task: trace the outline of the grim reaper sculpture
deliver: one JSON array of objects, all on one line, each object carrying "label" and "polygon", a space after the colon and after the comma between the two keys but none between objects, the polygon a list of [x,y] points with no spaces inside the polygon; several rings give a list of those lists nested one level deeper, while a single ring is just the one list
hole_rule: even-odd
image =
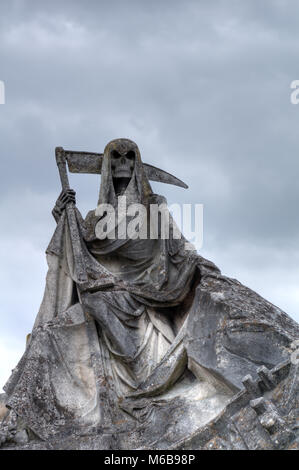
[{"label": "grim reaper sculpture", "polygon": [[[121,237],[100,239],[95,230],[103,215],[91,210],[84,221],[75,205],[75,192],[69,189],[65,164],[74,172],[101,173],[99,204],[110,204],[119,216],[119,197],[126,196],[127,204],[140,203],[148,212],[151,205],[165,202],[164,198],[152,192],[149,179],[186,187],[184,183],[166,172],[142,163],[137,145],[128,139],[117,139],[107,145],[103,155],[57,150],[57,161],[64,188],[53,211],[57,227],[47,250],[49,268],[44,297],[24,354],[5,387],[5,403],[10,412],[6,417],[7,427],[15,419],[15,437],[7,431],[5,439],[7,447],[17,444],[26,448],[98,448],[126,449],[149,448],[271,448],[295,445],[296,410],[298,406],[297,362],[290,359],[298,334],[298,325],[283,312],[237,281],[223,276],[215,265],[186,247],[186,239],[172,236],[177,227],[169,214],[169,238],[161,237],[161,225],[156,238]],[[133,217],[127,216],[121,223],[129,224]]]}]

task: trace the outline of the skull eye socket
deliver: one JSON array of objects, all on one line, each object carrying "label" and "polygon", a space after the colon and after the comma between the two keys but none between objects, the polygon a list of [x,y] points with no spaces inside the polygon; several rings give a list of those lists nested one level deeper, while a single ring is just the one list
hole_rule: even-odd
[{"label": "skull eye socket", "polygon": [[127,152],[126,157],[130,160],[134,160],[135,158],[135,154],[133,150],[129,150],[131,151]]},{"label": "skull eye socket", "polygon": [[114,149],[111,153],[112,158],[117,159],[121,158],[121,155],[115,150]]}]

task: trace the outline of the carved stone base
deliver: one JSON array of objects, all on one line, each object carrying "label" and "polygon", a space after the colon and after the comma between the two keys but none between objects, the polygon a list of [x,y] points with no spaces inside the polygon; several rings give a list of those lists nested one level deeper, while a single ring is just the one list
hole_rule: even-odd
[{"label": "carved stone base", "polygon": [[298,381],[298,366],[286,361],[270,371],[262,366],[258,371],[259,379],[254,381],[249,375],[243,378],[244,389],[234,396],[220,414],[206,425],[200,428],[191,434],[186,433],[183,438],[174,432],[174,423],[179,419],[180,429],[188,429],[188,416],[183,404],[178,400],[174,400],[166,405],[163,410],[152,414],[149,419],[134,428],[109,430],[101,429],[87,429],[79,435],[77,431],[46,442],[39,440],[17,420],[16,416],[11,413],[3,419],[0,434],[2,438],[2,450],[9,449],[19,450],[23,449],[42,450],[58,449],[93,450],[141,449],[184,450],[207,450],[216,449],[220,450],[295,449],[299,450],[298,416],[299,412]]}]

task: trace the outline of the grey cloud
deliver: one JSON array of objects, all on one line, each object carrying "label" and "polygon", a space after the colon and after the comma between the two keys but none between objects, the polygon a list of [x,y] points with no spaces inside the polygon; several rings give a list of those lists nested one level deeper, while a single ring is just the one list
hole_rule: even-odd
[{"label": "grey cloud", "polygon": [[[290,105],[290,82],[298,78],[299,6],[295,2],[279,0],[242,2],[230,0],[210,2],[186,1],[53,1],[49,2],[13,0],[1,2],[0,33],[0,78],[6,84],[6,104],[0,107],[0,131],[2,174],[0,191],[2,226],[0,237],[3,247],[12,240],[15,244],[15,257],[3,256],[1,266],[4,277],[12,262],[29,280],[19,285],[25,316],[20,321],[20,303],[15,299],[13,283],[5,283],[5,310],[7,314],[0,327],[8,335],[15,331],[17,320],[22,335],[31,325],[40,301],[46,267],[43,254],[54,226],[50,212],[60,188],[54,157],[54,146],[102,152],[105,144],[114,137],[128,137],[138,142],[144,160],[172,172],[189,184],[188,191],[156,184],[154,190],[166,195],[169,202],[204,203],[204,245],[202,251],[228,273],[268,296],[270,300],[280,302],[295,315],[297,267],[295,263],[288,269],[291,260],[297,260],[299,221],[297,214],[298,189],[297,185],[299,136],[298,128],[299,106]],[[95,176],[71,175],[71,183],[77,191],[78,206],[84,213],[96,204],[100,180]],[[289,302],[278,296],[275,283],[291,297]],[[31,267],[29,252],[39,254],[42,259]],[[268,283],[260,274],[261,270],[266,271],[271,279]]]}]

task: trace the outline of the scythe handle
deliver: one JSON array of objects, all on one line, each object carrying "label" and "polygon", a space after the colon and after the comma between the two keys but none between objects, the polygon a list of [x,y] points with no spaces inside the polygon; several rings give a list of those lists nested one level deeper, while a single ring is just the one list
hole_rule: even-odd
[{"label": "scythe handle", "polygon": [[[68,222],[72,247],[77,278],[80,283],[87,281],[87,276],[86,272],[84,259],[82,253],[82,249],[80,241],[80,236],[78,228],[76,215],[75,210],[75,206],[73,202],[69,202],[65,207]],[[62,187],[62,190],[66,190],[70,189],[69,181],[68,176],[66,164],[66,159],[64,149],[61,147],[56,147],[55,151],[55,155],[58,168]]]},{"label": "scythe handle", "polygon": [[66,159],[64,149],[61,147],[56,147],[55,152],[56,161],[58,168],[59,171],[62,188],[63,190],[67,190],[70,189],[69,181],[67,172],[66,163]]}]

